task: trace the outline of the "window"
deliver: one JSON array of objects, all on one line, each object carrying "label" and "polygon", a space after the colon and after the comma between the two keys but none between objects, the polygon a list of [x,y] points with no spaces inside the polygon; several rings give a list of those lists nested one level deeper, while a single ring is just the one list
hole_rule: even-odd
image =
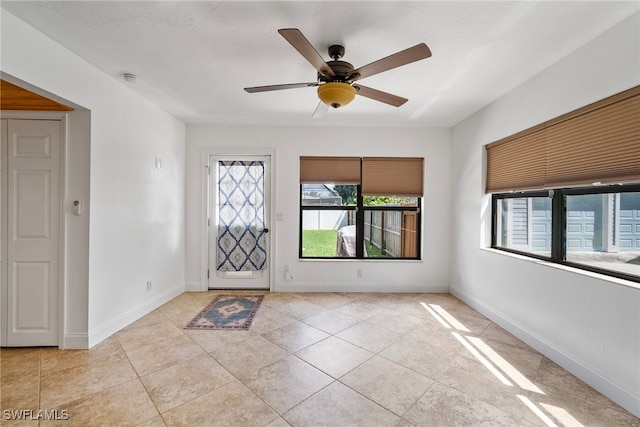
[{"label": "window", "polygon": [[351,258],[420,259],[420,234],[421,222],[420,211],[423,188],[423,158],[300,157],[300,239],[299,258]]},{"label": "window", "polygon": [[486,148],[487,160],[486,193],[492,193],[492,247],[527,255],[640,282],[640,85],[490,144]]},{"label": "window", "polygon": [[552,221],[551,198],[546,194],[538,194],[534,193],[524,197],[520,195],[504,195],[495,199],[495,239],[493,246],[533,254],[540,257],[549,258],[551,254],[551,227]]},{"label": "window", "polygon": [[492,247],[545,259],[555,262],[630,280],[640,282],[640,184],[599,187],[556,189],[544,195],[539,192],[533,192],[493,194],[493,238]]}]

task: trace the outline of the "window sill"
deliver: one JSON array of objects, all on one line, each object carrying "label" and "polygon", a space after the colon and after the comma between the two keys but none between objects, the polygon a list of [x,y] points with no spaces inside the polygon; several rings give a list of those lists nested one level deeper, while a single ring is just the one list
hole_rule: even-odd
[{"label": "window sill", "polygon": [[534,263],[548,267],[565,271],[571,273],[596,279],[608,282],[614,284],[640,290],[640,283],[607,275],[608,274],[594,272],[574,267],[527,256],[488,247],[480,247],[481,250],[500,255],[518,259],[524,261]]},{"label": "window sill", "polygon": [[398,263],[421,263],[424,261],[420,259],[379,258],[298,258],[298,261],[307,262],[355,262],[359,261],[364,262],[378,262],[387,263],[391,262]]}]

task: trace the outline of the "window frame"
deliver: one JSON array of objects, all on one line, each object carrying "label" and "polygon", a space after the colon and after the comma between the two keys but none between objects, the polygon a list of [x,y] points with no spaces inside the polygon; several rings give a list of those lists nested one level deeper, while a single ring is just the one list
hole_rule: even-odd
[{"label": "window frame", "polygon": [[[491,194],[491,218],[491,248],[498,250],[575,268],[630,281],[640,283],[640,276],[625,273],[618,271],[601,268],[590,265],[567,260],[566,236],[567,232],[567,223],[566,219],[567,211],[567,196],[620,193],[631,193],[640,192],[640,183],[633,184],[597,185],[586,187],[555,188],[550,190],[515,191]],[[523,251],[511,248],[497,246],[498,200],[513,198],[542,197],[552,197],[551,210],[551,257],[538,255],[532,252]]]},{"label": "window frame", "polygon": [[[388,261],[405,260],[418,261],[422,260],[421,242],[422,218],[421,213],[422,197],[417,197],[416,206],[387,206],[383,205],[375,206],[368,206],[364,205],[364,199],[361,184],[355,185],[357,190],[356,201],[356,205],[327,206],[307,205],[303,205],[302,201],[303,195],[303,184],[299,184],[299,225],[298,256],[300,260],[359,260]],[[343,257],[303,256],[303,217],[304,211],[355,211],[356,221],[356,257]],[[364,248],[365,244],[364,233],[364,225],[365,211],[383,211],[416,212],[416,216],[420,219],[416,223],[416,251],[417,253],[415,257],[368,257],[364,255]]]}]

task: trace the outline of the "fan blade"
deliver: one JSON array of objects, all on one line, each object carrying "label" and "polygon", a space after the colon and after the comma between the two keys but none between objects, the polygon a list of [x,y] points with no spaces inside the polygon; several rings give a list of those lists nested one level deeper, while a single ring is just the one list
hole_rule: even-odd
[{"label": "fan blade", "polygon": [[298,29],[279,29],[278,32],[320,73],[325,76],[335,76],[335,74],[331,68],[326,63],[317,51],[306,38]]},{"label": "fan blade", "polygon": [[401,106],[409,100],[404,98],[388,93],[367,87],[359,85],[353,85],[356,89],[358,95],[362,96],[381,102],[397,107]]},{"label": "fan blade", "polygon": [[352,71],[349,76],[353,81],[367,77],[405,65],[431,56],[431,52],[427,45],[422,43],[396,53]]},{"label": "fan blade", "polygon": [[327,114],[329,110],[329,106],[323,102],[319,102],[319,103],[314,112],[312,116],[312,118],[319,118],[323,117]]},{"label": "fan blade", "polygon": [[318,82],[311,82],[309,83],[299,83],[287,84],[273,85],[253,87],[244,88],[245,92],[252,93],[263,92],[280,90],[297,88],[318,86]]}]

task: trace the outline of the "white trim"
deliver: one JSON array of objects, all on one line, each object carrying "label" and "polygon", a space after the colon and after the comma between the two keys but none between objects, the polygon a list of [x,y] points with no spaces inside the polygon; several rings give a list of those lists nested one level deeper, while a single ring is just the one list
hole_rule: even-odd
[{"label": "white trim", "polygon": [[450,293],[509,332],[577,377],[595,389],[632,413],[640,418],[640,396],[636,395],[631,391],[613,382],[600,372],[586,365],[581,361],[573,357],[549,342],[542,337],[529,330],[493,308],[458,288],[451,286]]},{"label": "white trim", "polygon": [[186,282],[185,285],[185,292],[200,292],[201,290],[201,283],[196,281],[197,282]]},{"label": "white trim", "polygon": [[[134,307],[128,311],[121,314],[89,332],[88,337],[88,344],[86,348],[90,348],[137,320],[171,300],[184,292],[184,285],[180,284],[164,292],[145,302]],[[75,334],[79,336],[82,334]]]},{"label": "white trim", "polygon": [[276,189],[276,183],[277,179],[276,174],[276,156],[277,150],[272,148],[246,148],[206,147],[201,149],[201,163],[202,168],[201,177],[201,195],[200,242],[200,283],[198,288],[194,290],[194,283],[192,282],[188,285],[189,291],[208,291],[208,286],[207,273],[209,249],[208,240],[208,212],[209,204],[208,195],[209,175],[207,172],[210,156],[268,156],[271,158],[270,177],[271,184],[270,193],[270,211],[269,216],[271,219],[270,229],[272,234],[269,240],[269,253],[268,262],[270,275],[269,280],[270,290],[274,289],[275,274],[274,270],[275,262],[275,241],[276,231],[275,211]]},{"label": "white trim", "polygon": [[396,293],[449,293],[449,285],[426,285],[423,283],[400,283],[391,285],[387,282],[381,283],[358,283],[354,282],[350,283],[341,282],[331,283],[326,282],[320,283],[315,282],[311,283],[306,282],[300,283],[281,282],[272,285],[272,291],[277,292],[374,292],[387,293],[391,292]]},{"label": "white trim", "polygon": [[61,344],[60,349],[89,349],[89,337],[87,333],[66,333],[63,337]]},{"label": "white trim", "polygon": [[66,325],[66,306],[67,272],[66,268],[67,264],[67,232],[66,227],[68,212],[66,208],[67,194],[67,157],[69,116],[66,112],[60,120],[61,132],[60,174],[60,178],[59,182],[60,188],[60,204],[59,208],[60,212],[59,235],[59,275],[58,295],[59,299],[58,303],[59,329],[58,348],[64,349]]},{"label": "white trim", "polygon": [[63,121],[68,114],[68,112],[58,112],[38,111],[2,110],[0,113],[0,118],[3,119],[31,120],[58,120]]}]

